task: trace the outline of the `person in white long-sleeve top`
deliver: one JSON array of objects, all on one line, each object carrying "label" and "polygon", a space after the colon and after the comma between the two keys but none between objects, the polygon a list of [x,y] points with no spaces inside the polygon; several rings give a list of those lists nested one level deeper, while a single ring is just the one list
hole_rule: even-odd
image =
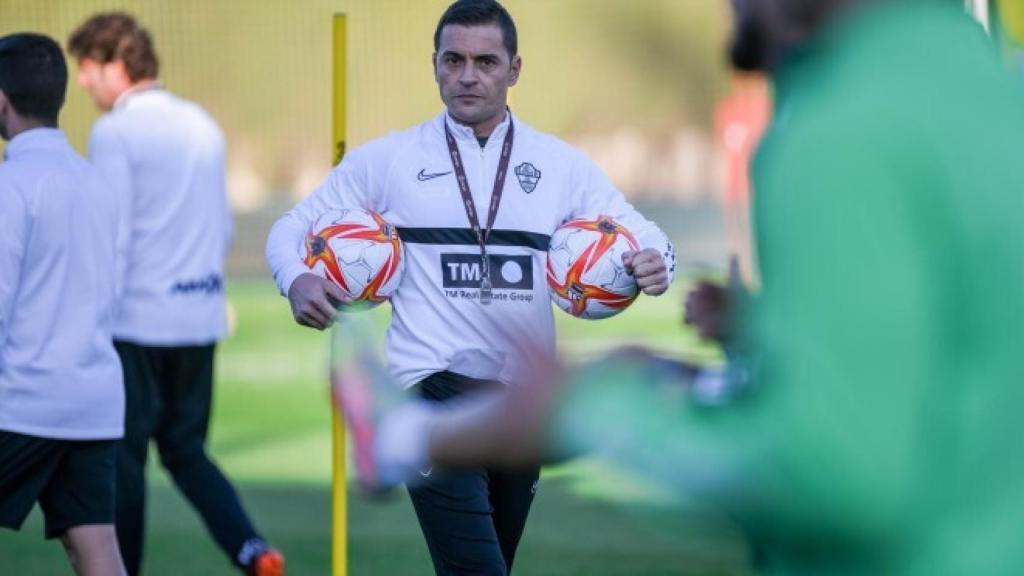
[{"label": "person in white long-sleeve top", "polygon": [[[303,261],[303,239],[312,222],[329,210],[356,207],[376,211],[399,230],[408,260],[401,284],[391,298],[393,314],[386,345],[389,369],[396,382],[430,401],[444,402],[469,392],[521,380],[539,355],[555,353],[554,319],[545,281],[544,263],[552,232],[567,219],[608,214],[633,232],[643,249],[627,254],[623,263],[646,295],[665,293],[674,273],[674,251],[662,231],[636,211],[591,160],[562,141],[534,129],[507,109],[507,90],[517,82],[522,67],[514,23],[505,9],[494,0],[461,0],[448,7],[435,30],[434,72],[446,110],[419,126],[385,136],[351,151],[314,192],[275,224],[267,241],[267,259],[281,292],[288,297],[296,322],[321,330],[329,326],[345,297],[335,285],[311,272]],[[506,574],[510,571],[537,485],[539,468],[510,472],[482,466],[466,470],[427,469],[409,491],[437,574]]]},{"label": "person in white long-sleeve top", "polygon": [[225,139],[218,125],[199,105],[175,96],[158,82],[159,64],[150,34],[127,13],[99,13],[85,22],[69,37],[68,50],[78,61],[78,82],[105,113],[94,125],[89,142],[89,156],[111,187],[119,206],[118,236],[117,299],[112,336],[124,367],[127,406],[125,437],[118,455],[117,529],[125,565],[132,576],[141,572],[145,526],[145,472],[149,442],[155,439],[162,464],[205,523],[216,542],[238,568],[250,574],[273,576],[283,572],[283,558],[256,532],[233,486],[206,453],[205,446],[210,414],[216,343],[226,335],[224,264],[232,233],[232,220],[226,197]]},{"label": "person in white long-sleeve top", "polygon": [[0,526],[18,530],[37,501],[43,510],[46,538],[61,538],[76,574],[94,576],[124,574],[114,528],[115,449],[123,430],[123,395],[121,366],[111,340],[114,283],[116,203],[110,191],[102,183],[95,169],[72,149],[56,121],[64,101],[68,75],[60,45],[48,37],[24,32],[0,38],[0,134],[8,143],[0,169]]}]

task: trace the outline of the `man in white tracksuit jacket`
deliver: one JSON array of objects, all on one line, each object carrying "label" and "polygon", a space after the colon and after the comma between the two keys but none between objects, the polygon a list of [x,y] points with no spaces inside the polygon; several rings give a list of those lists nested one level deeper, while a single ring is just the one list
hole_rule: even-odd
[{"label": "man in white tracksuit jacket", "polygon": [[[94,168],[73,150],[57,123],[65,99],[68,71],[59,45],[51,38],[33,33],[18,33],[0,37],[0,138],[8,141],[0,167],[0,527],[18,530],[37,502],[43,513],[46,538],[60,538],[77,576],[124,576],[115,530],[115,454],[123,429],[124,396],[121,366],[111,339],[115,293],[114,280],[117,202]],[[9,564],[0,571],[11,573]]]},{"label": "man in white tracksuit jacket", "polygon": [[117,532],[127,572],[135,576],[143,572],[146,501],[146,472],[150,441],[155,441],[161,461],[179,490],[198,513],[219,547],[241,572],[255,576],[281,576],[284,558],[259,536],[234,487],[206,451],[213,392],[215,345],[227,334],[224,287],[224,267],[233,227],[227,199],[225,169],[226,142],[214,119],[197,104],[174,95],[158,82],[159,62],[150,33],[127,13],[97,13],[74,31],[67,46],[78,62],[78,81],[105,114],[92,127],[88,154],[118,201],[116,299],[112,337],[123,366],[126,397],[125,434],[117,455]]},{"label": "man in white tracksuit jacket", "polygon": [[[586,216],[609,215],[632,231],[643,249],[624,256],[625,264],[645,293],[658,296],[666,290],[674,273],[674,252],[663,232],[636,212],[592,161],[560,140],[532,129],[507,110],[507,89],[516,83],[522,64],[517,52],[515,26],[507,12],[494,0],[461,0],[448,7],[435,32],[435,75],[447,110],[419,126],[391,134],[351,151],[312,194],[275,224],[268,239],[267,258],[281,292],[288,296],[297,322],[321,330],[330,325],[336,306],[346,299],[337,287],[315,274],[303,263],[304,237],[312,222],[329,210],[354,206],[375,211],[399,229],[407,260],[404,278],[391,300],[393,311],[386,347],[390,371],[397,381],[424,397],[440,402],[481,387],[514,382],[535,362],[538,351],[554,354],[554,321],[543,269],[551,233],[565,220]],[[526,520],[539,470],[511,473],[482,467],[468,470],[423,470],[424,479],[409,489],[437,574],[508,574]],[[490,305],[480,302],[483,254],[467,203],[473,206],[482,233],[494,217],[485,245],[494,297]],[[466,187],[460,186],[458,164],[463,167]],[[495,189],[501,194],[496,209],[491,205]],[[499,172],[507,175],[502,187]]]}]

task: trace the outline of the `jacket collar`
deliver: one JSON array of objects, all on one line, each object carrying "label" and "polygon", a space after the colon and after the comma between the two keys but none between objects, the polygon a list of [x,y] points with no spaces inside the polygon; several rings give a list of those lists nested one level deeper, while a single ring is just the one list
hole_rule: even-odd
[{"label": "jacket collar", "polygon": [[35,150],[62,148],[68,146],[67,138],[60,129],[43,127],[30,129],[20,133],[10,140],[4,151],[4,160],[12,160],[27,152]]},{"label": "jacket collar", "polygon": [[[445,110],[435,119],[435,125],[443,137],[446,122],[457,142],[469,142],[477,146],[477,140],[472,128],[459,123]],[[516,122],[518,130],[519,122],[508,108],[505,117],[501,123],[497,125],[488,139],[486,147],[496,146],[500,146],[508,129],[510,122]]]},{"label": "jacket collar", "polygon": [[157,93],[165,91],[162,82],[155,81],[150,83],[134,86],[126,90],[118,96],[113,105],[113,110],[120,110],[126,107],[130,101],[138,96],[149,93]]}]

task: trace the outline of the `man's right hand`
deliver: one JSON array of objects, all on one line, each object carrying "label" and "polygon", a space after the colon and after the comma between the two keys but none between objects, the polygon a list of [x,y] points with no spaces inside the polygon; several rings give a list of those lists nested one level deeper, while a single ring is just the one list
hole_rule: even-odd
[{"label": "man's right hand", "polygon": [[314,328],[318,330],[324,330],[332,324],[338,307],[350,301],[336,284],[312,273],[304,273],[295,279],[288,291],[288,297],[295,320],[298,324]]},{"label": "man's right hand", "polygon": [[686,297],[684,322],[696,328],[701,338],[727,344],[735,329],[731,324],[736,300],[742,297],[746,291],[740,278],[738,260],[734,257],[730,260],[728,286],[705,281],[700,282]]}]

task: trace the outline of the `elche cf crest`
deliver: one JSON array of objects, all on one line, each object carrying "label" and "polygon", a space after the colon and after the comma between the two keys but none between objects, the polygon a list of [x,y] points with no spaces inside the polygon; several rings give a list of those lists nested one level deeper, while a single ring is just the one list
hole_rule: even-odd
[{"label": "elche cf crest", "polygon": [[528,162],[525,162],[515,167],[514,172],[519,182],[522,189],[528,194],[533,192],[536,188],[542,175],[541,171]]}]

